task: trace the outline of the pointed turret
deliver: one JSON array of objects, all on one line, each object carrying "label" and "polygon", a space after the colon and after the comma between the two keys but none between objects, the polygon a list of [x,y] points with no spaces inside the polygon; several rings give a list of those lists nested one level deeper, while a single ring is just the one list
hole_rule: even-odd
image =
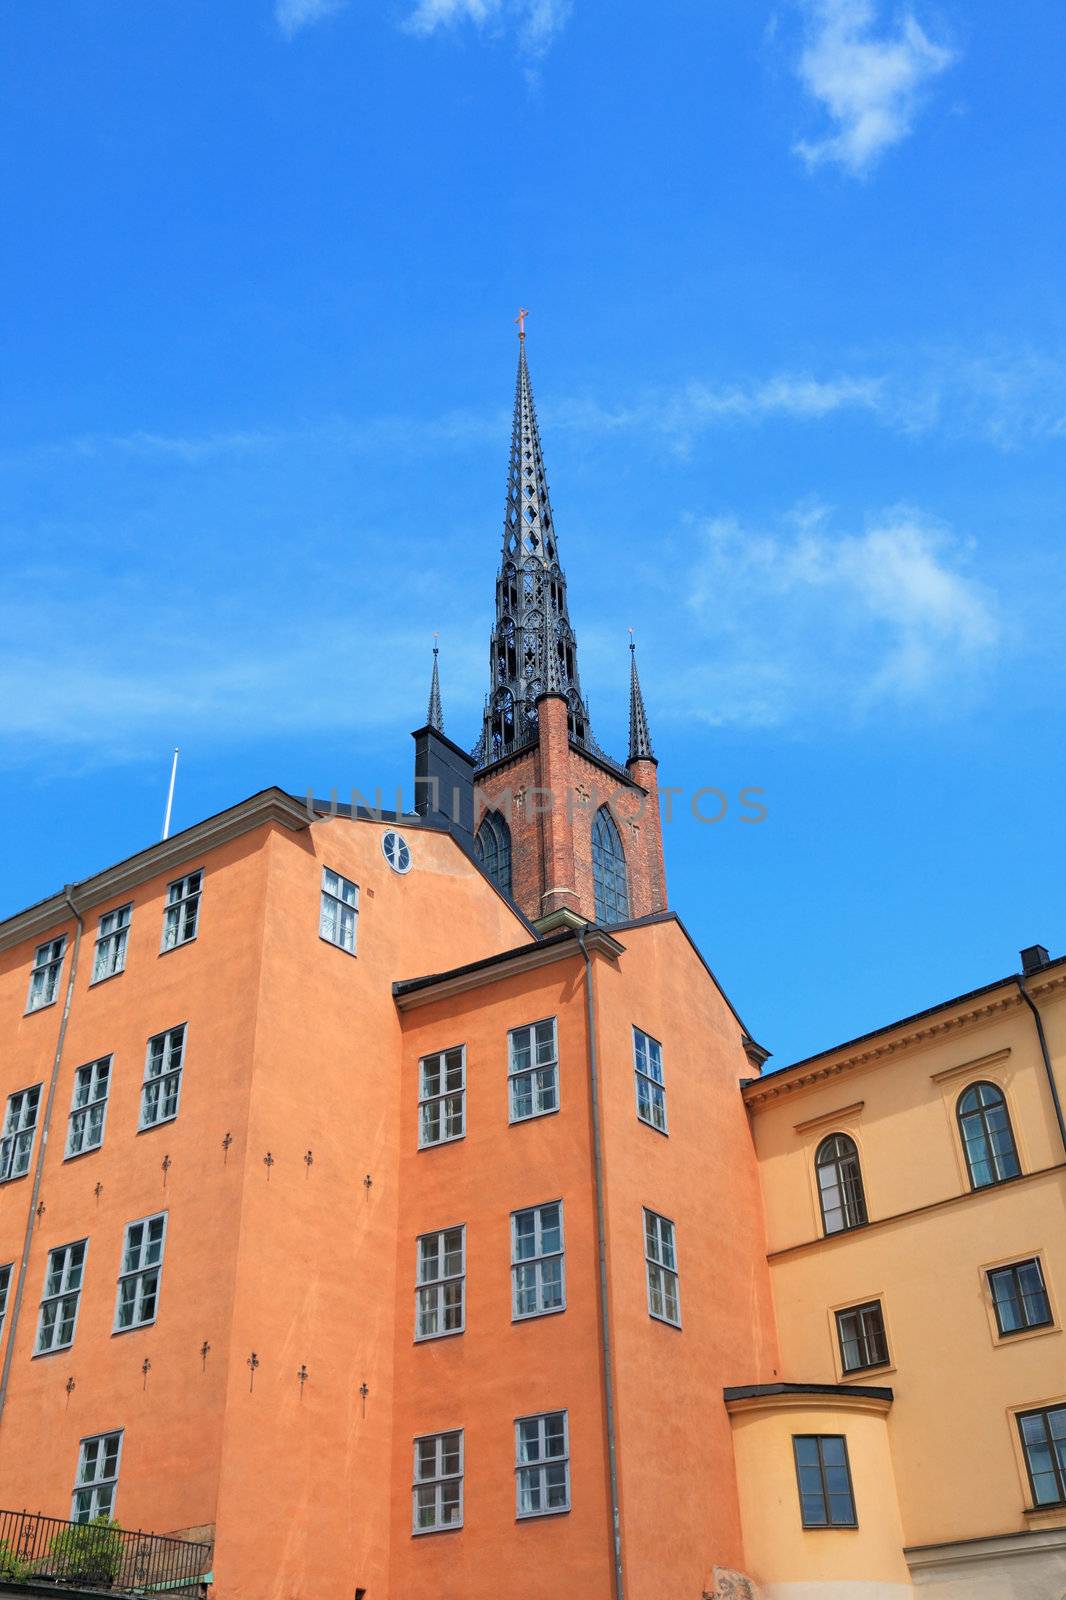
[{"label": "pointed turret", "polygon": [[646,712],[637,669],[634,640],[630,629],[631,675],[630,690],[629,745],[628,762],[655,761]]},{"label": "pointed turret", "polygon": [[427,725],[438,732],[444,732],[438,665],[439,647],[435,641],[433,649],[433,664],[427,714]]},{"label": "pointed turret", "polygon": [[[481,768],[537,742],[537,700],[552,672],[552,691],[567,701],[570,737],[580,744],[588,739],[588,710],[580,689],[574,635],[567,609],[566,580],[559,563],[555,529],[522,330],[519,337],[519,353],[501,562],[496,585],[496,620],[490,643],[490,689],[485,708],[483,735],[475,755]],[[545,639],[554,640],[556,661],[546,660]]]}]

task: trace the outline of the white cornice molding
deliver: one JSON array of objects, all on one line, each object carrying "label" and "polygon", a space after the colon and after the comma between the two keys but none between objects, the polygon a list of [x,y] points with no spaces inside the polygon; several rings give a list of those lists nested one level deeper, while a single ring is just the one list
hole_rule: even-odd
[{"label": "white cornice molding", "polygon": [[[308,828],[311,820],[305,807],[276,787],[263,792],[142,851],[70,887],[69,896],[81,914],[108,901],[119,899],[144,881],[183,864],[261,826],[275,824],[296,832]],[[66,890],[24,910],[0,924],[0,950],[6,950],[29,938],[39,939],[58,924],[72,920]]]},{"label": "white cornice molding", "polygon": [[[409,992],[394,994],[396,1008],[403,1012],[515,976],[558,961],[580,958],[581,950],[577,940],[568,939],[545,944],[533,943],[510,954],[507,958],[476,966],[470,970],[443,976]],[[624,951],[624,945],[600,929],[590,928],[584,938],[589,951],[614,960]]]},{"label": "white cornice molding", "polygon": [[1008,1059],[1013,1051],[1008,1046],[996,1052],[955,1065],[930,1075],[930,1081],[938,1084],[948,1082],[975,1071],[983,1071]]},{"label": "white cornice molding", "polygon": [[848,1105],[823,1113],[794,1125],[794,1132],[802,1134],[832,1123],[837,1123],[857,1117],[863,1111],[865,1100],[858,1100]]}]

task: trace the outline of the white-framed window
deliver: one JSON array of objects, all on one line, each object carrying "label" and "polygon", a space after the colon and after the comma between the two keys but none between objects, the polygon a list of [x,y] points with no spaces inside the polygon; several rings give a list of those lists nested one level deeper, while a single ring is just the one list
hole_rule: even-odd
[{"label": "white-framed window", "polygon": [[50,1006],[56,1001],[66,946],[66,934],[37,947],[31,972],[26,1011],[30,1012]]},{"label": "white-framed window", "polygon": [[166,1228],[166,1213],[161,1213],[127,1224],[119,1273],[114,1328],[116,1332],[138,1327],[155,1321],[157,1310]]},{"label": "white-framed window", "polygon": [[382,845],[383,853],[390,866],[396,873],[405,874],[410,870],[412,862],[410,847],[402,835],[394,830],[389,830],[382,836]]},{"label": "white-framed window", "polygon": [[509,1035],[509,1121],[514,1122],[559,1110],[559,1073],[556,1020],[551,1018],[512,1030]]},{"label": "white-framed window", "polygon": [[186,1027],[184,1023],[150,1038],[148,1042],[141,1103],[140,1128],[145,1129],[172,1119],[177,1115],[183,1067]]},{"label": "white-framed window", "polygon": [[418,1341],[462,1332],[465,1326],[465,1227],[461,1226],[420,1236],[417,1242],[415,1336]]},{"label": "white-framed window", "polygon": [[414,1439],[413,1502],[413,1533],[418,1534],[461,1527],[463,1520],[463,1429],[437,1434]]},{"label": "white-framed window", "polygon": [[80,1523],[90,1522],[99,1517],[110,1518],[113,1514],[121,1450],[122,1430],[81,1440],[76,1480],[72,1499],[71,1520]]},{"label": "white-framed window", "polygon": [[321,938],[354,955],[356,950],[356,934],[359,890],[357,884],[324,866],[322,876],[319,934]]},{"label": "white-framed window", "polygon": [[37,1355],[69,1347],[73,1342],[84,1272],[88,1241],[83,1239],[74,1243],[54,1248],[49,1253],[40,1308],[35,1351]]},{"label": "white-framed window", "polygon": [[512,1213],[512,1317],[516,1320],[565,1310],[565,1286],[563,1212],[562,1201],[556,1201]]},{"label": "white-framed window", "polygon": [[673,1222],[645,1208],[643,1214],[649,1314],[655,1318],[680,1327],[679,1289],[675,1237],[675,1227]]},{"label": "white-framed window", "polygon": [[29,1171],[40,1101],[41,1085],[37,1084],[8,1096],[0,1144],[0,1183],[23,1176]]},{"label": "white-framed window", "polygon": [[660,1042],[633,1026],[637,1117],[665,1134],[667,1130],[665,1093],[662,1063],[662,1048]]},{"label": "white-framed window", "polygon": [[165,904],[162,943],[161,949],[165,952],[194,939],[197,933],[203,874],[202,868],[168,884]]},{"label": "white-framed window", "polygon": [[422,1148],[462,1138],[465,1134],[466,1046],[459,1046],[420,1058],[419,1067],[419,1144]]},{"label": "white-framed window", "polygon": [[564,1512],[570,1510],[570,1471],[568,1429],[568,1413],[563,1410],[516,1420],[516,1514],[519,1518]]},{"label": "white-framed window", "polygon": [[65,1158],[83,1154],[102,1145],[112,1058],[108,1055],[79,1067],[75,1073],[68,1129]]},{"label": "white-framed window", "polygon": [[0,1265],[0,1336],[2,1336],[3,1327],[5,1322],[8,1297],[13,1263]]},{"label": "white-framed window", "polygon": [[101,916],[97,929],[91,983],[97,983],[124,970],[132,909],[132,902],[115,909]]}]

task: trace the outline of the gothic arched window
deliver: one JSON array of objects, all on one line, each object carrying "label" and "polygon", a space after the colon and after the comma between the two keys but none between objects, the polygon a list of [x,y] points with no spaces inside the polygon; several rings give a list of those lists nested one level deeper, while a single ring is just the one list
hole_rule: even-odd
[{"label": "gothic arched window", "polygon": [[1003,1092],[991,1082],[981,1082],[972,1085],[963,1092],[957,1104],[957,1114],[971,1185],[975,1190],[1019,1175],[1020,1167]]},{"label": "gothic arched window", "polygon": [[506,821],[499,811],[492,811],[485,814],[475,838],[475,850],[477,857],[498,889],[510,899],[512,892],[511,853],[511,833]]},{"label": "gothic arched window", "polygon": [[618,829],[607,806],[602,806],[597,813],[592,827],[592,857],[596,921],[602,924],[622,922],[629,918],[629,894],[624,852]]},{"label": "gothic arched window", "polygon": [[514,737],[514,698],[509,689],[502,689],[496,693],[493,705],[492,730],[493,758],[500,756],[512,745]]},{"label": "gothic arched window", "polygon": [[816,1153],[815,1164],[824,1229],[827,1235],[857,1227],[866,1223],[868,1218],[857,1148],[853,1140],[845,1134],[834,1134],[823,1140]]}]

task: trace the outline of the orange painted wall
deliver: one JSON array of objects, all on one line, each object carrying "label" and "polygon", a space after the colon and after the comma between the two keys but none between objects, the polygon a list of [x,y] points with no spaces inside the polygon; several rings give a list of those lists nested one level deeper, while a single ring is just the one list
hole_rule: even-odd
[{"label": "orange painted wall", "polygon": [[[36,1227],[0,1440],[2,1503],[68,1517],[81,1437],[122,1428],[124,1441],[115,1513],[124,1525],[166,1531],[212,1524],[215,1519],[228,1335],[237,1262],[241,1140],[247,1117],[265,885],[267,829],[260,828],[184,868],[207,867],[196,941],[160,956],[164,893],[176,871],[151,879],[135,891],[126,970],[90,987],[97,909],[87,915],[41,1190],[44,1210]],[[57,1005],[23,1018],[34,941],[3,954],[0,1012],[8,1026],[0,1095],[49,1079],[70,960],[70,944]],[[162,1210],[169,1214],[158,1320],[151,1327],[111,1335],[125,1223]],[[39,1304],[49,1249],[89,1236],[79,1317],[72,1348],[33,1359]],[[137,1133],[147,1037],[184,1021],[188,1028],[179,1114],[173,1122]],[[68,1161],[63,1158],[75,1068],[108,1052],[114,1054],[103,1148]],[[0,1187],[0,1261],[18,1261],[32,1183],[31,1174]],[[224,1164],[221,1140],[228,1129],[238,1142]],[[14,1272],[4,1339],[10,1338]],[[206,1365],[198,1353],[205,1338],[212,1346]],[[163,1157],[171,1158],[164,1188]]]}]

